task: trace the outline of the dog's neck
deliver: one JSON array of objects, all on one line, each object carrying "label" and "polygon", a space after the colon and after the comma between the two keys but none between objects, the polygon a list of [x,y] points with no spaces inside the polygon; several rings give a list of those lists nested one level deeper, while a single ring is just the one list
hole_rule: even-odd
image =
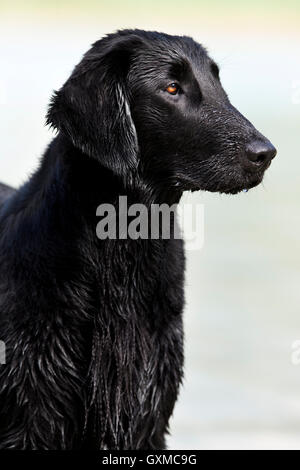
[{"label": "dog's neck", "polygon": [[[89,213],[91,209],[96,207],[102,203],[108,203],[117,204],[119,196],[126,196],[129,204],[139,203],[149,207],[153,204],[166,204],[170,205],[177,204],[182,196],[182,192],[168,186],[165,181],[155,181],[140,174],[138,170],[125,176],[119,176],[104,166],[95,158],[90,157],[74,147],[68,139],[59,134],[52,142],[45,153],[38,173],[43,175],[43,179],[45,186],[50,188],[52,184],[60,184],[62,192],[70,191],[72,198],[72,202],[76,201],[81,209]],[[41,188],[35,186],[33,177],[33,186],[38,192]],[[35,179],[40,182],[40,178]]]},{"label": "dog's neck", "polygon": [[[59,135],[52,142],[45,153],[39,169],[25,185],[20,193],[17,193],[14,199],[14,216],[27,225],[26,220],[31,220],[30,231],[25,241],[30,249],[36,238],[55,235],[58,239],[67,241],[86,236],[86,231],[94,235],[99,221],[97,214],[97,208],[102,204],[111,204],[118,210],[120,196],[127,196],[127,208],[132,204],[143,204],[151,214],[151,204],[167,204],[171,206],[180,199],[180,194],[169,190],[161,184],[151,184],[138,175],[129,184],[104,167],[96,160],[80,152],[66,139]],[[149,240],[149,245],[157,247],[154,241]],[[36,225],[40,225],[40,230],[36,230]],[[77,233],[70,233],[70,228]],[[9,206],[6,213],[10,214]]]}]

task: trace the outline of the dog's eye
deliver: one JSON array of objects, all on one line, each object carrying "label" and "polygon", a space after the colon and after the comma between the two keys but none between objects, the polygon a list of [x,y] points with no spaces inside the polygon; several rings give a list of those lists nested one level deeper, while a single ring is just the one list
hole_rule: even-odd
[{"label": "dog's eye", "polygon": [[166,90],[169,94],[174,95],[175,95],[179,92],[180,88],[178,84],[174,82],[173,82],[167,86]]}]

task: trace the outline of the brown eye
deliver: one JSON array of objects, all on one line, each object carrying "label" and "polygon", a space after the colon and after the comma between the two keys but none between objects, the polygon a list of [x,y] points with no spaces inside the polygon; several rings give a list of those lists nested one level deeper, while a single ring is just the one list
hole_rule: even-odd
[{"label": "brown eye", "polygon": [[179,89],[179,85],[176,83],[171,83],[171,85],[170,83],[166,89],[167,92],[172,95],[176,95],[178,93]]}]

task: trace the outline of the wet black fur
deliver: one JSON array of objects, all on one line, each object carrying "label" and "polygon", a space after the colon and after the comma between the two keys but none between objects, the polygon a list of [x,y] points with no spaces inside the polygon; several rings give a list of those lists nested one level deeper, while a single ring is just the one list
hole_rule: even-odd
[{"label": "wet black fur", "polygon": [[[165,435],[182,378],[183,358],[183,334],[182,327],[184,256],[182,240],[99,240],[96,235],[96,207],[103,202],[117,203],[118,195],[127,195],[130,202],[141,202],[145,204],[178,202],[184,190],[202,189],[233,193],[260,183],[265,168],[253,172],[243,160],[244,146],[252,138],[263,138],[245,118],[230,104],[218,78],[218,69],[202,47],[190,38],[171,36],[160,33],[129,30],[110,35],[94,44],[61,89],[52,98],[47,121],[59,132],[43,155],[40,167],[28,182],[3,203],[0,214],[0,339],[6,342],[7,363],[0,366],[0,449],[153,449],[165,447]],[[180,92],[174,96],[165,91],[168,83],[180,82]],[[12,191],[3,187],[0,196]]]}]

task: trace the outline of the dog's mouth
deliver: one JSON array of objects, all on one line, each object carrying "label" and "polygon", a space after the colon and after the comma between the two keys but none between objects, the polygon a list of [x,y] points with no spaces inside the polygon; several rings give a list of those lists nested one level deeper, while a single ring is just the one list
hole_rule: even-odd
[{"label": "dog's mouth", "polygon": [[200,191],[202,190],[212,192],[218,192],[224,194],[237,194],[241,192],[247,192],[261,183],[263,179],[265,171],[260,171],[255,173],[251,172],[239,177],[235,181],[231,181],[226,184],[224,180],[217,183],[213,186],[211,186],[205,182],[197,182],[192,178],[182,174],[179,178],[174,185],[184,191]]},{"label": "dog's mouth", "polygon": [[248,191],[257,186],[262,182],[264,175],[264,171],[258,173],[254,175],[253,174],[246,177],[245,181],[235,186],[226,188],[225,189],[220,191],[221,193],[228,194],[237,194],[241,192],[247,193]]}]

